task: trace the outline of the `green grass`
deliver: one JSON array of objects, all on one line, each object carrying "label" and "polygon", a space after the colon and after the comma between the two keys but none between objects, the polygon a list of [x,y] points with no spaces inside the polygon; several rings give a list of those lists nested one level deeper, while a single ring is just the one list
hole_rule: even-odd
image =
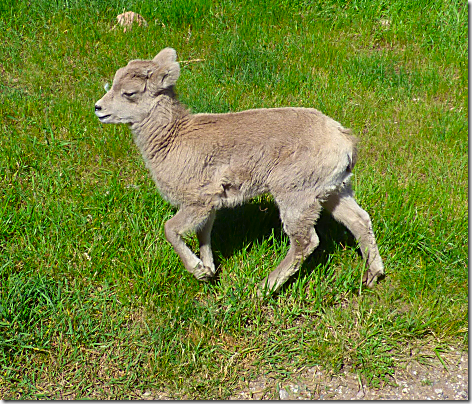
[{"label": "green grass", "polygon": [[[468,79],[467,7],[459,1],[251,1],[167,0],[159,1],[4,1],[0,6],[0,78],[0,398],[7,399],[66,398],[137,399],[146,391],[167,392],[177,398],[225,399],[252,377],[265,373],[281,381],[304,366],[320,365],[332,373],[348,367],[373,387],[394,382],[392,375],[407,362],[438,354],[450,346],[468,349]],[[255,287],[282,258],[289,247],[273,203],[267,196],[235,209],[219,212],[213,233],[214,254],[220,268],[218,280],[204,285],[187,273],[163,235],[163,225],[176,211],[159,197],[126,127],[100,125],[92,108],[117,69],[133,58],[150,59],[166,45],[177,49],[179,60],[205,59],[199,62],[183,63],[177,90],[181,100],[196,112],[223,112],[262,107],[295,106],[315,107],[354,130],[362,142],[353,182],[358,201],[371,215],[387,277],[373,290],[363,290],[360,281],[364,267],[351,234],[324,214],[316,227],[322,243],[280,293],[263,302],[255,297]],[[142,14],[150,26],[129,31],[111,30],[123,8]],[[188,237],[189,244],[198,249],[195,237]]]}]

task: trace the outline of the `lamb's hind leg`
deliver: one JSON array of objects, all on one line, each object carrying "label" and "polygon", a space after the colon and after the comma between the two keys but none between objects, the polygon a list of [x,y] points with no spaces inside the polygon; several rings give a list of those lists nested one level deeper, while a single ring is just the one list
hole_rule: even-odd
[{"label": "lamb's hind leg", "polygon": [[[198,280],[207,280],[214,276],[214,267],[212,257],[210,262],[209,256],[211,255],[210,238],[211,226],[213,223],[213,214],[207,208],[196,206],[188,207],[182,206],[175,216],[165,223],[165,233],[166,239],[170,242],[181,259],[186,269],[195,276]],[[199,259],[188,247],[183,240],[181,236],[192,231],[197,231],[200,243],[204,245],[201,251],[201,255],[203,259]]]},{"label": "lamb's hind leg", "polygon": [[322,206],[332,213],[333,217],[347,227],[358,241],[363,257],[366,260],[368,268],[363,277],[363,281],[366,286],[371,287],[375,285],[376,279],[384,274],[384,267],[378,249],[372,227],[370,216],[355,201],[351,187],[347,186],[341,192],[332,194]]},{"label": "lamb's hind leg", "polygon": [[310,255],[319,243],[319,239],[314,229],[314,225],[319,215],[321,208],[320,204],[316,199],[313,203],[313,198],[308,199],[305,195],[299,194],[295,195],[292,194],[283,198],[277,197],[276,200],[279,206],[281,219],[283,223],[284,229],[290,239],[290,248],[286,256],[273,272],[269,274],[260,285],[259,297],[261,293],[276,292],[288,279],[292,275],[298,271],[304,259]]}]

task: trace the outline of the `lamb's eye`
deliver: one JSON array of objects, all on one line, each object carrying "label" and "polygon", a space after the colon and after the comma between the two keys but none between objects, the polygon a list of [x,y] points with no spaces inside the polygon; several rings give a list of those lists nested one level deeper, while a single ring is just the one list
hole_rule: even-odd
[{"label": "lamb's eye", "polygon": [[126,91],[122,92],[122,95],[127,98],[132,98],[135,94],[136,96],[136,92],[135,91],[125,92]]}]

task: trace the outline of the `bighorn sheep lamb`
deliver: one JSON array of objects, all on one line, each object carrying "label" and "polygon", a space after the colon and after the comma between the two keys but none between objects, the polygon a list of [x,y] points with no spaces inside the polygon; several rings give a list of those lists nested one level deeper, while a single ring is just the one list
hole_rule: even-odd
[{"label": "bighorn sheep lamb", "polygon": [[[320,244],[314,226],[323,207],[350,230],[358,241],[367,268],[362,281],[370,288],[385,271],[376,243],[369,215],[355,202],[349,181],[356,159],[356,139],[342,125],[314,109],[302,108],[257,109],[225,114],[191,114],[176,98],[173,90],[180,73],[175,50],[167,47],[151,60],[133,60],[116,72],[111,89],[95,105],[95,113],[102,123],[127,123],[133,133],[135,142],[162,196],[180,209],[176,215],[165,223],[165,235],[180,257],[186,269],[200,280],[209,280],[215,273],[210,237],[216,209],[234,206],[263,193],[271,193],[279,208],[284,230],[290,238],[290,248],[285,258],[261,283],[262,292],[276,291],[298,270],[303,260]],[[196,231],[200,247],[200,259],[195,255],[183,241],[182,236],[189,231]]]}]

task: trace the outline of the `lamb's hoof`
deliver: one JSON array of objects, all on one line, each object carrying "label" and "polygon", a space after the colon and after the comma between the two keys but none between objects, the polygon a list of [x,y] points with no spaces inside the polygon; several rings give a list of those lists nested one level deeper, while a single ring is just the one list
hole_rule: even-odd
[{"label": "lamb's hoof", "polygon": [[193,272],[194,276],[200,281],[202,281],[206,282],[213,278],[215,274],[211,269],[211,268],[204,266],[203,263],[199,263],[194,269]]},{"label": "lamb's hoof", "polygon": [[256,290],[256,294],[257,298],[262,299],[267,295],[266,289],[262,289],[260,284]]},{"label": "lamb's hoof", "polygon": [[382,270],[378,271],[373,274],[368,270],[364,273],[363,278],[363,285],[370,289],[374,287],[378,280],[384,277],[384,271]]},{"label": "lamb's hoof", "polygon": [[256,294],[259,299],[263,299],[269,296],[274,292],[275,292],[275,288],[269,286],[267,278],[265,280],[260,283],[259,284],[256,290]]}]

